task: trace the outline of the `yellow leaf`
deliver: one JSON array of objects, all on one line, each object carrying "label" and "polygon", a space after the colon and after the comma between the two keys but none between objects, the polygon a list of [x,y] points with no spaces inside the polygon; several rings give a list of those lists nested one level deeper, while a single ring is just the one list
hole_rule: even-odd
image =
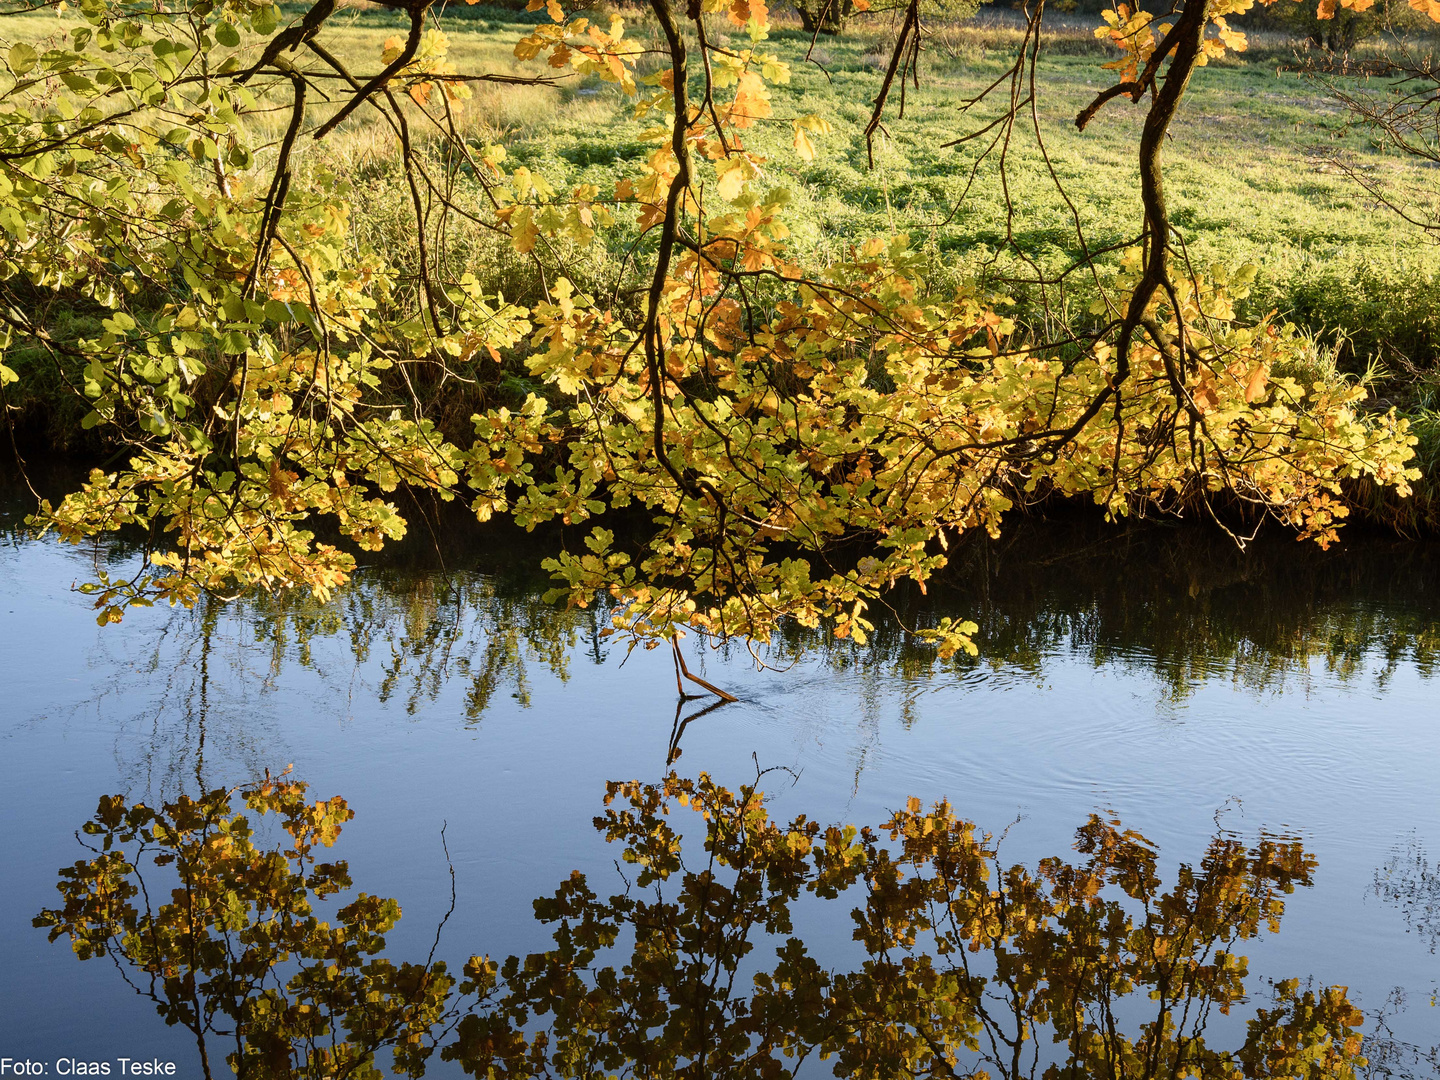
[{"label": "yellow leaf", "polygon": [[788,65],[771,56],[763,60],[761,70],[762,78],[776,84],[787,84],[790,80],[790,70]]},{"label": "yellow leaf", "polygon": [[720,197],[728,201],[734,201],[740,194],[745,182],[749,178],[750,172],[749,162],[743,157],[732,157],[717,163],[717,190]]},{"label": "yellow leaf", "polygon": [[755,120],[769,117],[772,113],[768,90],[761,76],[753,71],[748,71],[740,76],[734,102],[730,110],[730,118],[735,127],[744,128],[752,126]]},{"label": "yellow leaf", "polygon": [[807,161],[813,161],[815,155],[814,146],[805,131],[797,124],[795,128],[794,141],[794,147],[803,159]]},{"label": "yellow leaf", "polygon": [[532,250],[539,237],[539,233],[533,222],[530,207],[519,207],[509,221],[512,228],[512,244],[518,253],[524,254]]}]

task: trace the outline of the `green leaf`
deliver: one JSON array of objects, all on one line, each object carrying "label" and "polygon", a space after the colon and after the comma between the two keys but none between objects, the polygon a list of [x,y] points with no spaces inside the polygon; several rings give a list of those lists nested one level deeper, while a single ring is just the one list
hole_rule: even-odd
[{"label": "green leaf", "polygon": [[290,323],[294,318],[288,305],[280,301],[271,299],[264,303],[264,317],[270,321],[279,324]]},{"label": "green leaf", "polygon": [[21,42],[12,46],[8,54],[8,64],[12,71],[17,77],[25,75],[35,67],[39,59],[38,54],[34,48],[26,43]]},{"label": "green leaf", "polygon": [[257,9],[251,16],[251,26],[256,33],[267,36],[273,33],[278,23],[276,8],[274,4],[268,4]]}]

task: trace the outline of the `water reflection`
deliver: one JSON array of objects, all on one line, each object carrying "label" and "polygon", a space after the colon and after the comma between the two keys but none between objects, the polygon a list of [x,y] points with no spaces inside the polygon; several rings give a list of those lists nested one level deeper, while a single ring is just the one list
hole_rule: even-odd
[{"label": "water reflection", "polygon": [[[564,682],[569,679],[572,656],[583,646],[583,657],[596,662],[605,659],[599,631],[607,624],[600,611],[561,610],[543,602],[537,592],[493,576],[474,573],[416,574],[393,570],[376,570],[367,575],[363,585],[327,605],[292,594],[253,597],[241,602],[233,616],[247,627],[257,645],[269,650],[264,657],[269,672],[278,675],[288,660],[313,669],[328,664],[330,677],[349,676],[352,696],[356,672],[373,664],[370,687],[380,702],[398,702],[411,714],[435,698],[452,678],[464,684],[465,716],[472,721],[480,719],[496,693],[508,688],[521,705],[529,705],[531,690],[530,666],[538,665]],[[320,655],[320,643],[338,643],[350,654],[339,653],[340,660],[354,660],[348,672],[336,665],[335,649]]]},{"label": "water reflection", "polygon": [[[1398,909],[1406,928],[1433,957],[1440,949],[1440,869],[1432,864],[1420,839],[1413,835],[1395,847],[1375,875],[1373,893],[1384,905]],[[1428,995],[1416,995],[1396,986],[1375,1018],[1374,1031],[1365,1041],[1370,1076],[1399,1080],[1423,1080],[1440,1076],[1440,1044],[1426,1048],[1397,1037],[1390,1022],[1410,1009],[1430,1009],[1440,1024],[1440,982],[1433,986]]]},{"label": "water reflection", "polygon": [[[1121,666],[1127,673],[1149,672],[1161,702],[1175,703],[1217,680],[1257,696],[1307,689],[1320,672],[1327,681],[1382,690],[1402,665],[1428,679],[1440,658],[1440,559],[1426,549],[1370,539],[1338,553],[1314,553],[1286,541],[1241,553],[1226,541],[1153,528],[1113,533],[1100,542],[1085,528],[1020,531],[1003,543],[973,543],[929,595],[896,595],[864,648],[795,626],[759,654],[767,664],[851,680],[864,721],[897,707],[906,726],[918,716],[924,697],[948,685],[974,682],[1042,684],[1060,668]],[[603,599],[587,610],[560,610],[541,599],[547,583],[510,539],[485,551],[485,573],[413,564],[372,567],[329,604],[296,594],[248,596],[228,604],[212,599],[149,623],[127,624],[109,676],[97,682],[97,695],[150,698],[153,737],[128,743],[133,777],[201,775],[206,747],[220,742],[224,760],[260,767],[250,750],[264,742],[255,707],[294,668],[318,678],[327,689],[317,703],[345,717],[377,700],[416,716],[443,694],[457,697],[464,723],[480,724],[499,696],[528,707],[537,675],[568,682],[579,668],[611,662],[603,634],[611,614]],[[940,660],[907,630],[947,615],[974,616],[980,624],[981,659]],[[710,702],[680,703],[665,750],[667,764],[680,757],[685,729]],[[735,643],[719,647],[721,662],[745,655]],[[692,664],[707,655],[691,641]]]},{"label": "water reflection", "polygon": [[1433,956],[1440,947],[1440,867],[1432,865],[1419,838],[1413,835],[1394,848],[1385,864],[1376,872],[1373,892],[1382,902],[1399,908],[1407,928]]},{"label": "water reflection", "polygon": [[[1181,700],[1207,681],[1222,679],[1261,694],[1305,683],[1317,668],[1343,682],[1371,673],[1381,689],[1403,664],[1429,677],[1440,659],[1440,557],[1433,547],[1350,530],[1343,545],[1325,553],[1276,533],[1240,550],[1218,531],[1145,524],[1122,528],[1084,517],[1074,521],[1014,522],[1000,541],[974,535],[951,552],[951,565],[926,593],[899,590],[872,607],[875,631],[863,647],[794,625],[758,655],[773,667],[812,662],[832,671],[858,673],[871,684],[898,687],[908,716],[937,682],[1000,673],[1007,679],[1043,679],[1054,658],[1150,671],[1168,695]],[[252,594],[230,604],[209,600],[151,633],[152,648],[143,676],[172,678],[178,663],[223,644],[233,681],[262,694],[291,665],[321,673],[348,705],[362,692],[416,713],[451,684],[463,687],[465,718],[478,722],[500,693],[528,705],[536,670],[566,681],[577,664],[606,662],[603,632],[611,614],[603,599],[587,610],[560,610],[541,599],[551,584],[538,564],[566,542],[563,530],[537,536],[504,526],[478,526],[469,515],[415,509],[424,520],[407,541],[388,547],[330,604],[299,594]],[[940,661],[908,632],[948,616],[977,620],[981,659]],[[23,544],[23,517],[34,501],[21,487],[0,481],[0,538]],[[71,557],[107,563],[116,572],[138,555],[124,536],[111,536]],[[68,490],[74,479],[58,474],[40,481]],[[204,686],[184,687],[192,712]]]},{"label": "water reflection", "polygon": [[[1069,530],[1024,534],[999,553],[991,543],[977,543],[928,596],[898,595],[876,613],[877,629],[864,648],[797,626],[760,655],[776,667],[817,655],[835,669],[868,668],[908,682],[925,682],[946,670],[963,672],[977,665],[1041,673],[1047,657],[1061,650],[1099,666],[1117,661],[1152,669],[1178,695],[1207,678],[1227,675],[1256,690],[1279,689],[1287,678],[1304,676],[1313,658],[1342,679],[1356,676],[1368,655],[1383,659],[1382,679],[1403,662],[1430,676],[1440,655],[1440,626],[1433,606],[1440,598],[1440,562],[1427,550],[1372,541],[1350,555],[1321,555],[1274,543],[1246,553],[1190,533],[1170,537],[1145,528],[1096,546]],[[236,611],[270,647],[275,671],[289,654],[302,665],[315,663],[314,643],[326,637],[347,640],[357,663],[369,658],[371,641],[390,641],[380,693],[401,696],[412,710],[452,674],[473,681],[468,713],[477,718],[507,677],[522,699],[528,696],[524,665],[536,662],[564,679],[572,655],[599,663],[606,656],[600,632],[610,622],[604,602],[586,611],[560,611],[539,598],[548,583],[538,574],[434,574],[393,567],[371,571],[356,593],[324,608],[291,595],[253,600]],[[941,662],[906,630],[947,614],[973,616],[981,625],[982,659]]]},{"label": "water reflection", "polygon": [[[861,669],[919,687],[941,674],[963,675],[977,663],[961,658],[943,663],[905,631],[946,616],[972,618],[980,624],[981,668],[1042,676],[1047,658],[1061,651],[1099,666],[1117,661],[1151,670],[1177,697],[1218,676],[1263,692],[1305,677],[1313,660],[1337,678],[1353,678],[1378,658],[1381,682],[1406,662],[1428,676],[1440,655],[1440,557],[1431,546],[1349,529],[1341,546],[1327,553],[1276,532],[1242,550],[1216,530],[1140,523],[1130,527],[1104,524],[1087,514],[1073,521],[1013,521],[1002,540],[971,536],[950,553],[951,564],[927,594],[897,591],[871,610],[877,629],[863,649],[795,626],[762,655],[778,667],[815,655],[835,669]],[[275,678],[288,663],[323,668],[352,695],[356,671],[378,664],[368,688],[414,712],[452,678],[466,681],[466,715],[477,720],[500,691],[528,702],[532,665],[565,679],[573,662],[604,660],[605,604],[580,612],[559,610],[540,599],[550,583],[538,564],[568,540],[563,530],[532,534],[501,525],[480,526],[465,512],[417,506],[410,538],[385,548],[334,603],[322,605],[300,594],[253,595],[229,607],[225,616],[247,629],[246,674]],[[0,538],[15,546],[24,542],[23,518],[36,501],[17,481],[0,476]],[[72,554],[117,568],[138,558],[139,548],[116,534]],[[79,477],[59,466],[31,477],[45,494],[71,490]],[[196,635],[216,618],[201,609],[174,630]]]},{"label": "water reflection", "polygon": [[[287,777],[266,779],[240,791],[214,790],[197,799],[182,796],[158,810],[114,796],[101,798],[95,817],[81,828],[94,857],[60,871],[61,908],[45,910],[33,920],[55,940],[66,935],[80,960],[108,956],[131,989],[152,1001],[161,1019],[192,1032],[205,1080],[230,1071],[241,1077],[378,1077],[374,1054],[388,1048],[394,1072],[420,1076],[436,1041],[456,1020],[456,980],[439,960],[396,963],[383,956],[385,936],[402,915],[397,901],[360,893],[336,911],[332,922],[318,919],[313,904],[352,889],[346,862],[319,862],[320,849],[331,847],[352,814],[342,797],[308,803],[305,785]],[[257,827],[278,828],[286,837],[271,847],[257,843]],[[237,795],[250,814],[235,809]]]},{"label": "water reflection", "polygon": [[[770,818],[758,783],[735,791],[671,774],[661,784],[610,783],[596,828],[621,851],[613,886],[574,873],[534,909],[553,930],[553,948],[496,964],[473,956],[456,976],[431,954],[398,962],[385,956],[385,935],[401,916],[397,901],[357,893],[344,861],[319,861],[353,815],[342,798],[310,801],[304,784],[287,776],[152,807],[107,796],[82,830],[92,855],[59,872],[63,903],[34,919],[54,940],[66,936],[80,960],[106,956],[165,1021],[191,1030],[206,1077],[222,1071],[222,1058],[241,1078],[418,1075],[441,1060],[483,1077],[770,1078],[812,1072],[858,1077],[1354,1077],[1363,1066],[1361,1014],[1341,986],[1318,987],[1293,979],[1251,987],[1244,943],[1280,931],[1287,895],[1313,881],[1316,860],[1297,839],[1263,833],[1247,840],[1222,830],[1165,885],[1154,845],[1116,821],[1094,815],[1076,831],[1075,856],[1007,866],[998,843],[943,803],[912,801],[875,829]],[[849,918],[853,956],[807,942],[805,929]]]}]

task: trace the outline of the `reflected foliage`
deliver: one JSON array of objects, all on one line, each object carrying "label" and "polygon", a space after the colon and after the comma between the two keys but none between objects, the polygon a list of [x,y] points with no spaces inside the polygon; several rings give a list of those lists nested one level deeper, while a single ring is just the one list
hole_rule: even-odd
[{"label": "reflected foliage", "polygon": [[[1427,677],[1440,669],[1440,624],[1436,618],[1440,586],[1440,561],[1424,546],[1369,537],[1340,552],[1313,552],[1282,537],[1262,537],[1243,551],[1227,540],[1196,530],[1149,527],[1105,531],[1087,523],[1035,522],[1012,529],[1001,541],[978,540],[953,557],[949,574],[927,593],[896,597],[899,619],[880,621],[865,650],[839,644],[825,652],[833,665],[884,671],[919,682],[949,671],[1000,669],[1044,677],[1052,657],[1151,672],[1168,693],[1179,699],[1205,681],[1224,680],[1259,694],[1303,680],[1317,667],[1347,682],[1372,674],[1384,682],[1405,664]],[[945,663],[925,655],[899,627],[919,619],[939,617],[964,607],[979,625],[980,659]],[[787,644],[786,658],[823,646],[802,636]]]},{"label": "reflected foliage", "polygon": [[464,688],[465,717],[478,721],[499,691],[510,689],[517,700],[528,706],[532,689],[532,664],[564,681],[569,678],[571,657],[585,635],[593,649],[600,626],[595,612],[559,610],[502,578],[468,572],[414,576],[380,569],[366,575],[360,588],[333,603],[301,602],[286,594],[259,596],[241,606],[240,615],[253,629],[255,643],[268,645],[271,670],[278,674],[289,655],[306,667],[320,669],[325,662],[315,647],[328,639],[346,645],[355,666],[368,668],[379,700],[401,704],[411,715],[436,698],[453,679]]},{"label": "reflected foliage", "polygon": [[[317,920],[310,902],[351,888],[345,864],[314,861],[351,815],[341,799],[306,803],[303,784],[273,779],[240,793],[251,813],[283,825],[279,847],[263,849],[227,791],[153,810],[108,797],[84,832],[98,843],[93,857],[61,872],[62,906],[36,918],[56,938],[68,935],[80,959],[107,954],[168,1021],[188,1025],[200,1042],[229,1033],[231,1066],[247,1077],[372,1075],[386,1047],[396,1072],[419,1076],[434,1053],[480,1078],[757,1078],[791,1076],[807,1065],[845,1077],[1310,1077],[1337,1080],[1360,1075],[1362,1015],[1340,988],[1279,981],[1258,1006],[1248,995],[1245,942],[1279,930],[1287,895],[1311,882],[1316,862],[1295,840],[1264,834],[1249,842],[1222,832],[1166,886],[1153,844],[1098,815],[1077,830],[1074,858],[1007,866],[995,839],[957,816],[950,804],[911,802],[875,829],[771,818],[758,784],[733,790],[671,774],[662,784],[610,783],[597,828],[620,849],[620,891],[604,897],[579,870],[535,905],[537,918],[553,927],[553,948],[498,964],[473,956],[458,980],[441,963],[395,964],[380,955],[399,906],[361,893],[330,924]],[[152,907],[157,875],[176,879],[169,903]],[[825,941],[849,915],[851,943]]]},{"label": "reflected foliage", "polygon": [[[233,1072],[243,1078],[326,1077],[380,1077],[374,1054],[389,1047],[393,1073],[420,1075],[438,1037],[453,1021],[455,981],[442,962],[396,963],[384,957],[385,935],[402,915],[397,901],[361,893],[336,910],[333,922],[320,919],[313,904],[352,890],[347,863],[317,861],[353,815],[342,798],[308,802],[303,782],[271,777],[240,791],[215,790],[197,799],[182,797],[158,810],[114,796],[102,798],[95,817],[81,828],[95,857],[60,871],[61,908],[43,910],[33,921],[55,940],[66,935],[80,960],[109,956],[134,990],[150,999],[167,1025],[182,1025],[194,1034],[205,1077]],[[284,834],[274,847],[260,847],[250,816]],[[229,1071],[218,1065],[211,1053],[223,1052]],[[237,795],[250,814],[235,809]]]},{"label": "reflected foliage", "polygon": [[[980,540],[953,554],[951,572],[925,594],[896,592],[896,617],[876,613],[865,646],[790,624],[758,656],[769,665],[811,664],[898,687],[906,719],[916,714],[909,700],[945,681],[993,672],[1043,681],[1057,660],[1151,672],[1164,696],[1180,700],[1206,681],[1222,680],[1254,693],[1270,693],[1304,682],[1321,669],[1340,681],[1387,680],[1407,665],[1426,678],[1440,668],[1440,558],[1423,547],[1373,538],[1325,554],[1280,538],[1239,551],[1227,540],[1188,530],[1138,528],[1124,532],[1052,523],[1016,528],[1001,541]],[[587,610],[560,609],[543,601],[544,577],[522,569],[526,543],[508,533],[492,535],[481,553],[474,532],[448,532],[439,521],[435,527],[450,564],[443,566],[420,544],[402,561],[366,569],[351,588],[327,604],[294,593],[251,596],[227,605],[201,601],[193,611],[174,611],[147,653],[124,666],[154,673],[200,670],[196,644],[203,636],[209,671],[252,689],[270,686],[296,667],[320,676],[343,702],[364,691],[414,714],[452,693],[466,721],[478,722],[499,698],[529,705],[537,677],[569,680],[580,666],[605,663],[612,654],[603,635],[612,610],[603,599]],[[938,658],[933,648],[904,629],[963,611],[977,620],[981,657]],[[167,687],[167,707],[199,712],[198,681],[187,696],[184,687]],[[719,655],[750,663],[741,645],[732,642]]]},{"label": "reflected foliage", "polygon": [[[1385,864],[1376,871],[1373,894],[1384,903],[1399,910],[1407,929],[1433,957],[1440,949],[1440,869],[1433,865],[1419,839],[1413,836],[1395,847]],[[1440,1006],[1440,983],[1426,995],[1413,995],[1397,986],[1375,1019],[1375,1031],[1365,1039],[1365,1052],[1371,1064],[1370,1075],[1388,1080],[1418,1080],[1440,1076],[1440,1043],[1426,1048],[1397,1035],[1392,1025],[1412,1009],[1428,1010],[1431,1029]]]},{"label": "reflected foliage", "polygon": [[[1235,947],[1261,933],[1278,931],[1286,894],[1310,881],[1315,862],[1296,842],[1264,836],[1252,844],[1217,836],[1197,866],[1181,866],[1175,885],[1163,890],[1152,845],[1114,822],[1094,817],[1077,832],[1078,860],[1046,859],[1035,870],[1003,864],[996,843],[941,802],[927,808],[916,799],[876,830],[771,820],[756,789],[728,792],[702,776],[697,782],[671,777],[662,785],[612,784],[598,825],[636,871],[624,892],[602,900],[577,873],[537,909],[539,917],[555,924],[555,950],[508,961],[501,971],[509,989],[499,1010],[462,1020],[460,1044],[444,1051],[481,1076],[773,1077],[787,1075],[809,1057],[826,1058],[839,1076],[1091,1077],[1268,1076],[1341,1078],[1356,1075],[1363,1018],[1339,986],[1317,991],[1290,980],[1274,986],[1274,1000],[1254,1012],[1240,1046],[1222,1050],[1205,1040],[1210,1016],[1245,1002],[1246,960]],[[850,917],[865,960],[851,971],[826,970],[795,929],[801,905],[851,905]],[[687,805],[705,820],[703,855],[688,862],[671,812]],[[544,1016],[546,1028],[523,1042],[513,1034]]]},{"label": "reflected foliage", "polygon": [[1440,948],[1440,867],[1432,865],[1423,846],[1413,835],[1409,841],[1396,847],[1383,867],[1377,871],[1374,886],[1376,897],[1399,908],[1409,931],[1415,934],[1432,955]]},{"label": "reflected foliage", "polygon": [[[889,597],[894,613],[876,607],[865,646],[788,623],[757,656],[775,667],[811,662],[837,672],[859,672],[924,693],[940,679],[992,671],[1044,680],[1053,658],[1152,672],[1165,694],[1181,699],[1205,681],[1221,679],[1259,694],[1282,690],[1320,669],[1341,680],[1388,679],[1406,665],[1427,678],[1440,668],[1440,557],[1431,546],[1357,534],[1338,550],[1320,552],[1287,537],[1263,535],[1242,552],[1228,538],[1201,530],[1140,525],[1121,530],[1084,520],[1016,521],[999,541],[978,536],[952,549],[949,567],[922,592],[897,588]],[[458,689],[465,719],[478,722],[500,696],[528,705],[538,676],[569,680],[580,665],[605,663],[612,605],[602,596],[590,609],[563,609],[542,600],[550,580],[533,567],[535,549],[558,548],[561,536],[478,526],[467,516],[440,511],[412,541],[388,546],[381,559],[358,574],[353,587],[325,604],[297,593],[252,594],[226,605],[217,600],[171,614],[146,654],[123,664],[167,677],[164,699],[199,713],[201,685],[175,686],[176,672],[201,669],[200,651],[251,687],[268,687],[296,666],[318,674],[347,700],[362,690],[414,713]],[[938,658],[933,647],[904,629],[963,614],[977,622],[980,657]],[[13,493],[0,503],[0,531],[19,522],[25,503]],[[124,537],[107,540],[117,561],[136,554]],[[750,661],[737,642],[719,653]],[[215,699],[220,690],[212,678],[206,692]]]}]

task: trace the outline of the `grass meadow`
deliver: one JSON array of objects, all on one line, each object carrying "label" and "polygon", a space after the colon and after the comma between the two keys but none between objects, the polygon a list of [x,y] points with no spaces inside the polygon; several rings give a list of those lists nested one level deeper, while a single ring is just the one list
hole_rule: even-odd
[{"label": "grass meadow", "polygon": [[[807,63],[810,36],[781,17],[771,45],[793,72],[790,84],[775,89],[776,122],[757,131],[750,142],[770,155],[768,181],[793,195],[788,221],[798,262],[819,265],[866,236],[903,231],[933,256],[936,280],[982,272],[1011,233],[1017,247],[1050,272],[1077,258],[1076,219],[1094,248],[1120,243],[1139,229],[1136,152],[1140,117],[1123,99],[1107,106],[1082,134],[1072,124],[1076,113],[1115,77],[1101,67],[1110,52],[1087,28],[1098,19],[1070,15],[1061,28],[1047,31],[1038,70],[1037,117],[1045,151],[1074,208],[1074,215],[1052,181],[1034,134],[1020,129],[1010,145],[1004,186],[996,154],[976,169],[981,142],[945,147],[995,116],[986,103],[967,113],[961,104],[1005,72],[1021,39],[1008,11],[933,30],[923,53],[919,88],[908,89],[903,119],[892,102],[869,168],[863,131],[893,36],[886,16],[855,23],[844,36],[820,38]],[[1416,202],[1433,205],[1440,183],[1433,167],[1382,151],[1333,99],[1328,79],[1299,74],[1297,49],[1272,35],[1253,34],[1251,49],[1197,71],[1166,151],[1167,197],[1171,214],[1197,264],[1256,262],[1261,268],[1251,307],[1277,308],[1310,330],[1346,336],[1353,356],[1429,363],[1440,350],[1440,304],[1431,298],[1440,252],[1410,225],[1376,204],[1334,161],[1339,154]],[[623,93],[597,79],[571,76],[554,88],[477,84],[473,99],[455,104],[459,129],[478,143],[503,143],[512,162],[542,173],[559,189],[590,182],[608,191],[622,170],[651,151]],[[390,170],[396,158],[394,135],[361,110],[324,144],[304,146],[312,163],[335,168],[355,181],[356,218],[390,249],[406,240],[382,230],[404,227]],[[454,3],[436,16],[458,71],[527,74],[548,70],[513,58],[513,43],[542,15]],[[347,8],[328,22],[321,40],[354,71],[377,70],[384,42],[407,26],[403,12]],[[808,163],[790,148],[788,117],[813,111],[835,125]],[[0,35],[37,41],[68,29],[63,15],[0,16]],[[645,41],[657,32],[642,10],[624,10],[628,33]],[[284,114],[254,116],[257,134],[278,136]],[[333,109],[322,101],[314,106],[317,122]],[[1004,274],[1005,258],[989,272]]]},{"label": "grass meadow", "polygon": [[[1140,116],[1124,99],[1109,104],[1082,134],[1073,125],[1075,114],[1115,77],[1100,66],[1111,56],[1087,28],[1098,20],[1075,15],[1044,36],[1036,113],[1045,151],[1074,208],[1074,215],[1052,182],[1035,135],[1018,129],[1007,154],[1008,211],[996,154],[976,169],[980,142],[944,147],[996,115],[986,103],[967,113],[960,106],[1008,68],[1021,36],[1008,11],[933,31],[923,52],[919,88],[908,89],[903,119],[892,101],[869,169],[863,132],[893,37],[887,17],[856,23],[843,37],[821,37],[807,62],[810,37],[781,17],[771,45],[793,72],[791,82],[775,91],[775,122],[756,131],[750,143],[769,155],[769,183],[790,190],[794,251],[801,264],[822,264],[865,236],[903,231],[933,256],[935,279],[982,273],[1011,232],[1016,246],[1050,272],[1077,258],[1076,219],[1094,248],[1122,242],[1139,230],[1136,154]],[[1193,259],[1200,265],[1256,262],[1261,268],[1250,306],[1279,309],[1310,330],[1346,336],[1352,356],[1429,363],[1440,351],[1440,303],[1431,297],[1440,251],[1413,227],[1375,203],[1334,161],[1340,155],[1421,205],[1434,206],[1440,183],[1434,167],[1382,151],[1333,98],[1328,80],[1296,72],[1300,57],[1289,41],[1253,33],[1251,49],[1197,71],[1166,151],[1167,201]],[[558,189],[591,182],[606,190],[651,148],[623,93],[597,79],[571,76],[554,88],[477,84],[473,99],[456,103],[457,126],[476,143],[503,143],[512,162],[544,174]],[[393,135],[360,110],[323,144],[303,146],[312,164],[334,168],[355,182],[356,219],[391,250],[407,238],[383,230],[404,228]],[[450,40],[450,56],[459,72],[536,73],[547,69],[515,60],[512,45],[541,15],[453,3],[435,18]],[[351,7],[332,17],[320,39],[355,72],[377,70],[384,42],[407,26],[404,13]],[[808,163],[791,149],[789,116],[818,112],[835,126]],[[0,17],[0,34],[38,40],[67,28],[52,15]],[[637,8],[625,12],[628,33],[645,41],[657,31]],[[260,134],[278,135],[284,114],[253,117]],[[322,101],[314,107],[317,122],[333,109]],[[1005,274],[1005,258],[989,272]]]},{"label": "grass meadow", "polygon": [[[996,154],[977,166],[980,142],[944,147],[995,117],[989,104],[967,112],[960,106],[1005,72],[1021,39],[1013,21],[982,15],[975,23],[936,29],[923,54],[919,89],[908,89],[903,119],[892,101],[869,168],[863,134],[892,38],[885,20],[818,42],[807,63],[810,36],[795,26],[773,34],[773,48],[791,66],[791,83],[775,91],[775,122],[749,140],[769,156],[769,183],[789,190],[793,251],[801,264],[820,265],[867,236],[905,231],[928,254],[935,284],[986,274],[1004,278],[1015,265],[1003,252],[1007,237],[1048,273],[1062,269],[1079,257],[1075,218],[1092,248],[1121,243],[1139,231],[1136,153],[1141,117],[1122,100],[1109,105],[1082,133],[1074,128],[1074,115],[1115,77],[1100,65],[1111,57],[1080,16],[1047,35],[1038,70],[1037,118],[1044,149],[1031,131],[1016,129],[1003,184]],[[1249,51],[1198,71],[1166,151],[1167,201],[1197,265],[1256,263],[1261,269],[1248,306],[1259,312],[1276,309],[1338,348],[1347,367],[1429,365],[1440,355],[1440,247],[1372,199],[1336,162],[1343,157],[1426,212],[1440,193],[1435,168],[1383,150],[1333,98],[1329,81],[1297,72],[1304,59],[1289,42],[1258,33]],[[597,79],[571,78],[556,89],[484,85],[460,109],[460,124],[477,141],[502,143],[512,161],[544,174],[560,189],[591,182],[604,190],[652,149],[622,93]],[[440,17],[459,71],[537,71],[512,59],[512,42],[526,30],[523,13],[454,6]],[[375,228],[404,221],[400,204],[388,213],[384,179],[394,139],[360,115],[343,129],[346,138],[323,152],[345,159],[364,182],[356,193]],[[385,39],[402,30],[403,16],[380,10],[348,12],[347,25],[326,32],[331,47],[356,66],[375,67]],[[835,127],[808,163],[791,149],[788,117],[811,112],[825,116]],[[1089,304],[1077,275],[1077,295],[1062,297],[1057,314],[1068,318]],[[645,40],[656,32],[647,19],[632,10],[627,31]],[[584,274],[602,286],[613,266],[596,266]],[[1021,312],[1035,298],[1013,287]],[[1064,188],[1063,197],[1051,179],[1045,154]]]}]

